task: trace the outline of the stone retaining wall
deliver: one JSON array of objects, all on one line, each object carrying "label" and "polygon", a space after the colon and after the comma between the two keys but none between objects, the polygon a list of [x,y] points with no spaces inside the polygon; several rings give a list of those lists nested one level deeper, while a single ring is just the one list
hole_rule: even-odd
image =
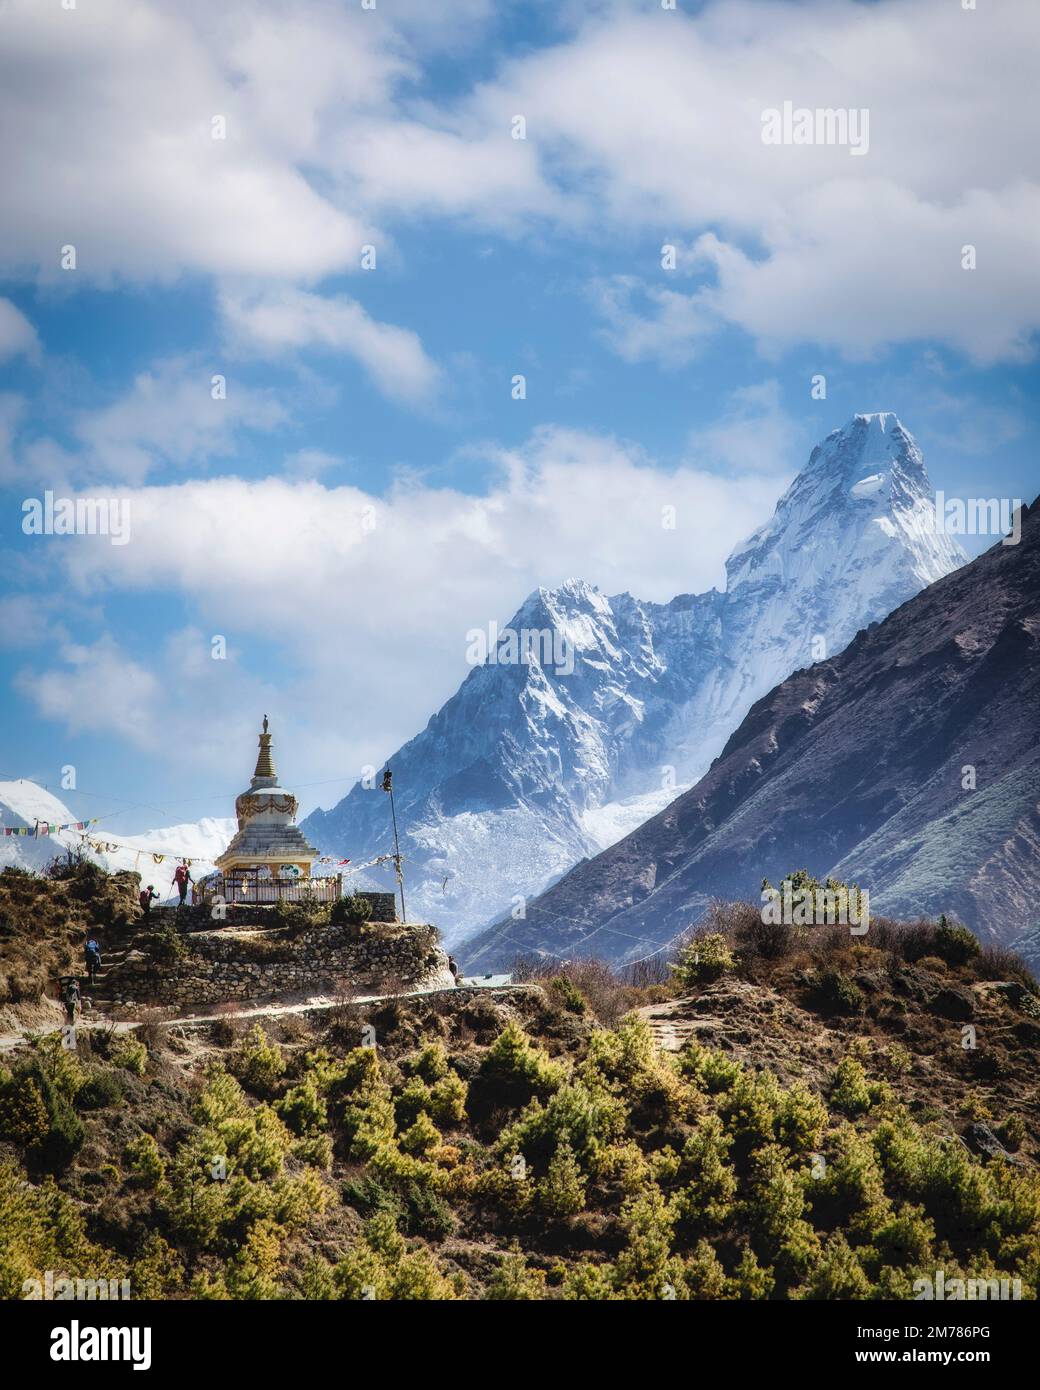
[{"label": "stone retaining wall", "polygon": [[282,930],[248,934],[226,929],[195,933],[175,938],[175,954],[167,948],[159,953],[167,959],[157,960],[143,938],[104,982],[110,1002],[189,1005],[260,999],[287,993],[374,993],[452,983],[434,927],[371,922],[361,927],[323,925],[292,935]]}]

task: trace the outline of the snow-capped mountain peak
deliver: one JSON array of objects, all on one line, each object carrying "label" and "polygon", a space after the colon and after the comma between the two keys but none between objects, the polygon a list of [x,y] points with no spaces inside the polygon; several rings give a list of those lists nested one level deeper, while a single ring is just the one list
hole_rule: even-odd
[{"label": "snow-capped mountain peak", "polygon": [[[894,413],[856,415],[817,446],[768,521],[730,555],[725,592],[680,595],[667,604],[647,603],[624,593],[610,598],[580,577],[531,593],[428,727],[391,758],[411,908],[437,921],[452,941],[534,894],[584,856],[595,853],[665,805],[705,770],[753,703],[794,670],[838,653],[862,629],[965,560],[955,543],[934,529],[931,491],[920,450]],[[333,810],[314,812],[301,827],[326,852],[366,858],[390,848],[390,825],[384,796],[359,784]]]}]

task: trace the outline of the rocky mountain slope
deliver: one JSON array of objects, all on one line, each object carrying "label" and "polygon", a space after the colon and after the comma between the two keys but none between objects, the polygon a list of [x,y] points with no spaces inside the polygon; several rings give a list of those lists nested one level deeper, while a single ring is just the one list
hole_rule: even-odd
[{"label": "rocky mountain slope", "polygon": [[[504,632],[494,660],[476,667],[425,730],[391,757],[409,886],[409,908],[444,927],[448,941],[457,941],[646,820],[703,774],[752,704],[793,670],[841,650],[857,632],[964,562],[957,543],[932,529],[932,494],[921,452],[894,414],[857,415],[818,446],[768,521],[729,557],[725,590],[677,597],[667,604],[646,603],[626,594],[608,598],[580,579],[530,595],[507,629],[541,635],[528,661],[509,660]],[[301,828],[324,852],[348,855],[358,862],[390,848],[389,809],[377,783],[372,789],[359,784],[332,810],[313,812]],[[365,886],[389,886],[370,876]]]},{"label": "rocky mountain slope", "polygon": [[954,914],[985,939],[1009,943],[1037,923],[1040,869],[1040,507],[1023,508],[1021,542],[996,545],[969,565],[939,580],[855,639],[842,654],[794,674],[753,707],[707,775],[653,820],[568,876],[528,907],[523,921],[505,920],[472,943],[462,955],[469,969],[502,965],[521,951],[599,955],[615,960],[640,958],[690,927],[713,897],[757,899],[761,884],[803,864],[821,877],[828,872],[869,890],[872,912]]}]

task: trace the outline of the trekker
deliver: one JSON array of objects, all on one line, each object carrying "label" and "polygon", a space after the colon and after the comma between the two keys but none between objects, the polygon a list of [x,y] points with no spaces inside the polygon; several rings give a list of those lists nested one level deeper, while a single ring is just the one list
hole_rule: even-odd
[{"label": "trekker", "polygon": [[92,987],[94,985],[95,977],[102,964],[100,945],[94,936],[89,936],[85,945],[85,967]]},{"label": "trekker", "polygon": [[69,1024],[74,1024],[77,1010],[81,1002],[78,978],[69,977],[62,981],[61,997]]},{"label": "trekker", "polygon": [[182,861],[176,870],[172,882],[177,888],[179,895],[179,907],[184,907],[189,885],[193,882],[186,861]]},{"label": "trekker", "polygon": [[139,900],[146,920],[150,915],[152,900],[156,900],[160,897],[154,890],[154,885],[148,885],[146,889],[142,889],[139,895]]},{"label": "trekker", "polygon": [[448,968],[452,975],[456,986],[458,986],[460,981],[460,977],[458,965],[453,956],[448,955]]}]

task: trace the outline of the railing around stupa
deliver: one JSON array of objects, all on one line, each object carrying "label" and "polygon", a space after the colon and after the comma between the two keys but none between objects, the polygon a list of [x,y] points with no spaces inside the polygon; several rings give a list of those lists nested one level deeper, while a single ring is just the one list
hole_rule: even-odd
[{"label": "railing around stupa", "polygon": [[273,905],[281,901],[297,903],[322,904],[336,902],[342,895],[342,874],[315,877],[263,875],[260,870],[245,869],[210,876],[205,882],[204,901],[212,902],[222,898],[226,905]]}]

